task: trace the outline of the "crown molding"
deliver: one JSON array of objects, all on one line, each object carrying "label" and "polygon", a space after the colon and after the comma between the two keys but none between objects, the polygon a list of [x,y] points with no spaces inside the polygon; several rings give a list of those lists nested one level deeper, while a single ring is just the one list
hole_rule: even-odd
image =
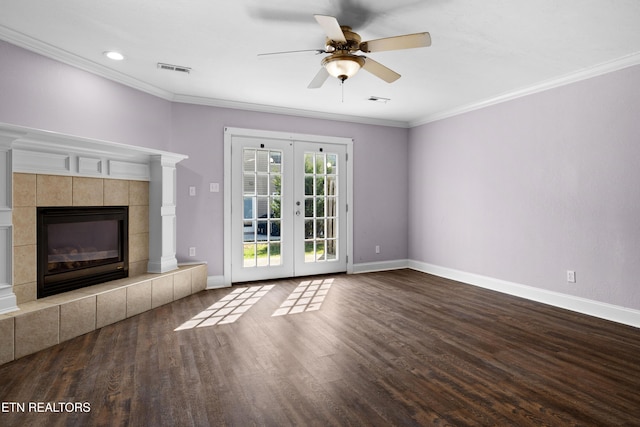
[{"label": "crown molding", "polygon": [[258,104],[176,94],[139,80],[95,62],[88,60],[77,55],[11,29],[0,25],[0,38],[14,45],[66,64],[155,96],[173,102],[219,107],[311,118],[405,128],[409,127],[408,122],[363,117],[312,111]]},{"label": "crown molding", "polygon": [[410,122],[347,115],[258,104],[177,94],[162,89],[69,52],[6,27],[0,25],[0,39],[33,52],[152,95],[173,102],[243,110],[336,121],[403,128],[411,128],[462,114],[587,79],[633,66],[640,65],[640,52],[635,53],[532,85],[496,96],[444,111],[434,113]]},{"label": "crown molding", "polygon": [[483,108],[541,92],[551,89],[567,85],[633,66],[640,65],[640,51],[632,54],[628,55],[574,72],[544,81],[537,84],[502,94],[498,96],[461,106],[450,110],[439,112],[426,116],[419,120],[410,122],[408,127],[412,128],[432,122],[452,117]]},{"label": "crown molding", "polygon": [[130,87],[167,100],[172,100],[174,95],[170,92],[131,77],[123,73],[116,71],[96,62],[88,60],[77,55],[11,29],[0,25],[0,39],[17,46],[49,58],[66,64]]},{"label": "crown molding", "polygon": [[293,116],[327,120],[374,125],[393,127],[408,128],[409,122],[373,118],[332,113],[281,107],[270,105],[239,102],[212,98],[181,95],[174,95],[173,102],[233,109],[238,109],[246,111],[251,111]]}]

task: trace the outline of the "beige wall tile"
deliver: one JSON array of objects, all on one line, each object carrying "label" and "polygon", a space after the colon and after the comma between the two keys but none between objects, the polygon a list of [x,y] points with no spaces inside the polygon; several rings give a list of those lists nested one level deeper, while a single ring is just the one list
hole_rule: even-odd
[{"label": "beige wall tile", "polygon": [[13,291],[16,296],[17,304],[20,305],[29,302],[37,300],[37,282],[30,282],[13,286]]},{"label": "beige wall tile", "polygon": [[72,177],[49,175],[37,175],[36,182],[36,202],[37,206],[72,206]]},{"label": "beige wall tile", "polygon": [[36,245],[26,245],[24,246],[18,246],[14,247],[13,271],[14,281],[14,285],[24,284],[31,282],[37,282],[36,251]]},{"label": "beige wall tile", "polygon": [[207,273],[208,275],[207,265],[200,265],[192,270],[192,292],[195,293],[206,289],[207,285]]},{"label": "beige wall tile", "polygon": [[149,229],[149,205],[133,205],[129,207],[129,233],[131,234],[148,233]]},{"label": "beige wall tile", "polygon": [[186,270],[180,271],[174,274],[174,300],[176,300],[191,295],[192,289],[191,270],[187,269]]},{"label": "beige wall tile", "polygon": [[127,287],[127,318],[152,309],[152,281],[146,281]]},{"label": "beige wall tile", "polygon": [[96,312],[96,328],[100,328],[107,325],[117,322],[126,318],[126,288],[120,288],[97,295]]},{"label": "beige wall tile", "polygon": [[142,233],[138,234],[129,234],[129,262],[135,262],[139,261],[148,260],[149,256],[149,233]]},{"label": "beige wall tile", "polygon": [[36,206],[36,174],[13,173],[13,207],[32,207]]},{"label": "beige wall tile", "polygon": [[0,315],[0,365],[14,360],[14,327],[15,317],[8,317]]},{"label": "beige wall tile", "polygon": [[[15,173],[14,178],[14,211],[13,215],[14,233],[13,246],[35,245],[37,239],[36,216],[36,206],[68,206],[72,205],[97,206],[103,205],[116,206],[128,206],[131,193],[135,203],[130,212],[130,234],[147,233],[133,237],[130,249],[130,275],[146,274],[148,257],[148,192],[149,187],[147,182],[94,178],[71,177]],[[31,254],[31,249],[22,248],[14,261],[14,284],[23,284],[35,279],[35,253]],[[31,287],[21,289],[22,295],[19,300],[24,302],[31,301],[33,294]]]},{"label": "beige wall tile", "polygon": [[134,277],[142,275],[146,273],[147,273],[148,267],[148,259],[145,259],[145,260],[133,262],[129,261],[129,277]]},{"label": "beige wall tile", "polygon": [[62,342],[95,330],[96,322],[96,295],[67,302],[60,305],[60,342]]},{"label": "beige wall tile", "polygon": [[14,207],[12,212],[13,232],[13,246],[34,245],[37,243],[36,218],[36,207]]},{"label": "beige wall tile", "polygon": [[73,189],[73,206],[102,206],[104,198],[103,195],[104,190],[103,187],[103,179],[97,178],[73,177],[72,185]]},{"label": "beige wall tile", "polygon": [[129,181],[125,180],[109,179],[105,179],[103,183],[104,193],[104,197],[103,206],[129,206]]},{"label": "beige wall tile", "polygon": [[29,312],[15,316],[15,359],[30,354],[31,354],[59,343],[59,306],[51,306],[38,310]]},{"label": "beige wall tile", "polygon": [[129,191],[130,189],[129,198],[129,202],[130,206],[137,205],[149,205],[149,183],[145,181],[130,181]]},{"label": "beige wall tile", "polygon": [[152,281],[152,308],[155,308],[173,301],[173,275],[169,275],[156,279]]}]

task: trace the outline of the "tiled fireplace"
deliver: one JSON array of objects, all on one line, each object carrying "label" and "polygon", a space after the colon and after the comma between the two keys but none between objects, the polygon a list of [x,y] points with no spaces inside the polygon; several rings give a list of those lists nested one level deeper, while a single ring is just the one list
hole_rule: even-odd
[{"label": "tiled fireplace", "polygon": [[[178,267],[175,255],[175,204],[176,164],[187,156],[157,150],[93,140],[0,124],[0,364],[5,363],[205,289],[207,280],[207,267],[203,264]],[[128,277],[97,284],[37,299],[37,209],[44,207],[89,207],[126,206],[128,213]]]},{"label": "tiled fireplace", "polygon": [[134,277],[147,272],[147,266],[149,255],[149,182],[141,181],[15,173],[14,173],[13,178],[13,222],[14,276],[13,283],[18,305],[36,300],[37,291],[36,236],[36,207],[75,206],[129,206],[129,276]]}]

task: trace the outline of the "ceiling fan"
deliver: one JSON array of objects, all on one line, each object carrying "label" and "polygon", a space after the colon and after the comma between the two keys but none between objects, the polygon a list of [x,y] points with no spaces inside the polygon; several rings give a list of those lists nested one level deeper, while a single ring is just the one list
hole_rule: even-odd
[{"label": "ceiling fan", "polygon": [[399,74],[367,56],[356,54],[359,52],[366,53],[405,49],[431,46],[430,34],[425,32],[385,38],[361,42],[361,37],[348,26],[341,26],[335,17],[324,15],[314,15],[315,19],[323,29],[327,36],[324,49],[263,54],[259,56],[287,53],[308,52],[314,51],[318,54],[329,54],[321,62],[322,66],[307,88],[320,88],[330,75],[343,82],[354,75],[362,68],[388,83],[392,83],[401,77]]}]

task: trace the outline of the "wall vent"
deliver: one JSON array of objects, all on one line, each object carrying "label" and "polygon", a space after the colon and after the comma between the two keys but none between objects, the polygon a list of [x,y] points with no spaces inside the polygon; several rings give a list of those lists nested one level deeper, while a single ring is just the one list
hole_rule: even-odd
[{"label": "wall vent", "polygon": [[182,66],[163,63],[157,63],[157,68],[164,70],[179,72],[189,74],[192,68],[188,67]]}]

